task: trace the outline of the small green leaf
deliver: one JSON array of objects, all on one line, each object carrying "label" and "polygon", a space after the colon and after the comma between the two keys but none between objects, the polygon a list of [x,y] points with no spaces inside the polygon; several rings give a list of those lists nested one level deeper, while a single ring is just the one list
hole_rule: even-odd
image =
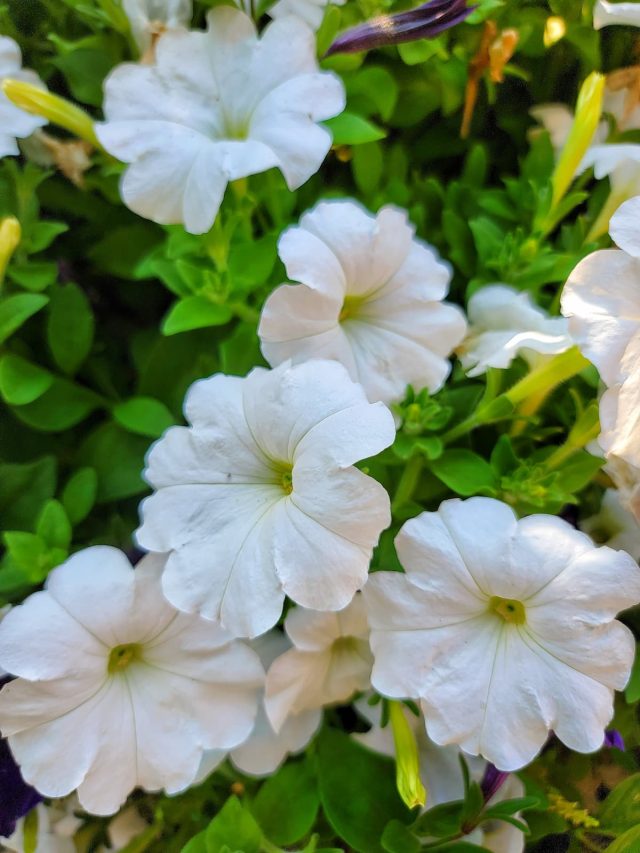
[{"label": "small green leaf", "polygon": [[175,419],[167,407],[159,401],[149,397],[134,397],[113,407],[113,418],[128,431],[153,438],[157,438],[169,427],[175,423]]},{"label": "small green leaf", "polygon": [[0,301],[0,343],[2,343],[16,331],[32,316],[43,308],[49,301],[49,297],[38,294],[16,294]]},{"label": "small green leaf", "polygon": [[60,502],[56,500],[50,500],[44,507],[39,517],[36,527],[36,534],[44,540],[48,547],[54,547],[64,549],[68,549],[71,541],[72,533],[72,528],[64,508]]},{"label": "small green leaf", "polygon": [[406,825],[396,820],[392,820],[385,827],[381,840],[382,846],[387,853],[420,853],[422,846],[420,842]]},{"label": "small green leaf", "polygon": [[92,346],[94,331],[94,317],[87,298],[81,288],[71,283],[56,288],[52,290],[49,318],[47,326],[47,341],[57,365],[67,374],[73,375],[85,360]]},{"label": "small green leaf", "polygon": [[439,458],[431,462],[431,471],[453,491],[462,496],[469,496],[481,493],[490,493],[497,488],[497,482],[495,474],[489,463],[477,454],[467,449],[454,449],[444,451]]},{"label": "small green leaf", "polygon": [[232,319],[234,313],[226,306],[215,303],[201,296],[191,296],[178,302],[172,307],[162,323],[161,331],[165,335],[172,335],[190,330],[212,326],[224,325]]},{"label": "small green leaf", "polygon": [[101,399],[94,393],[66,379],[55,378],[48,390],[32,403],[18,407],[14,411],[17,417],[32,428],[48,432],[57,432],[65,430],[80,422],[101,404]]},{"label": "small green leaf", "polygon": [[630,679],[625,690],[625,698],[628,704],[632,704],[636,702],[640,699],[640,655],[636,649],[636,654],[631,674]]},{"label": "small green leaf", "polygon": [[358,145],[373,142],[385,138],[387,132],[360,115],[344,112],[338,116],[325,122],[324,125],[331,131],[334,145]]},{"label": "small green leaf", "polygon": [[640,825],[637,825],[625,832],[613,841],[606,849],[605,853],[631,853],[640,850]]},{"label": "small green leaf", "polygon": [[10,353],[0,358],[0,392],[7,403],[14,405],[22,405],[30,403],[39,398],[52,385],[53,377],[49,372],[19,356]]},{"label": "small green leaf", "polygon": [[259,853],[262,839],[262,833],[254,818],[237,797],[231,796],[223,807],[210,823],[206,831],[206,843],[207,853],[221,853],[226,846],[232,851],[242,851],[242,853]]},{"label": "small green leaf", "polygon": [[299,761],[286,764],[263,784],[256,797],[252,807],[253,813],[269,840],[279,845],[288,846],[298,841],[310,831],[314,824],[319,806],[319,798],[316,779],[309,762]]},{"label": "small green leaf", "polygon": [[39,292],[50,286],[57,280],[58,274],[58,268],[56,264],[51,262],[44,262],[29,261],[28,263],[12,265],[7,275],[11,281],[30,291]]},{"label": "small green leaf", "polygon": [[205,829],[196,835],[182,848],[181,853],[208,853],[208,850],[206,842],[207,833]]},{"label": "small green leaf", "polygon": [[77,470],[66,484],[62,493],[62,503],[71,523],[75,525],[82,521],[89,513],[95,502],[97,491],[97,476],[94,468],[86,467]]},{"label": "small green leaf", "polygon": [[32,462],[21,464],[0,464],[0,517],[3,529],[32,530],[37,516],[46,500],[54,496],[56,485],[56,459],[52,456],[45,456]]},{"label": "small green leaf", "polygon": [[416,833],[421,836],[433,836],[441,839],[459,832],[463,819],[464,807],[464,801],[453,801],[434,806],[419,817],[413,828]]}]

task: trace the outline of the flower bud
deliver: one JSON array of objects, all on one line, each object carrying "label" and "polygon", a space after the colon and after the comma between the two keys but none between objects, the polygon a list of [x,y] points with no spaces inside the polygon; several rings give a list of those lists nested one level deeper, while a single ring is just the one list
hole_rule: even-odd
[{"label": "flower bud", "polygon": [[405,716],[401,703],[394,701],[389,701],[389,716],[393,734],[396,753],[396,782],[398,791],[402,799],[409,808],[425,805],[427,793],[420,777],[418,750],[415,736]]},{"label": "flower bud", "polygon": [[0,282],[3,280],[5,272],[10,260],[19,244],[22,236],[20,222],[12,215],[0,220]]},{"label": "flower bud", "polygon": [[88,114],[78,107],[64,99],[48,91],[30,83],[7,78],[1,84],[2,91],[9,100],[18,107],[28,113],[44,117],[50,122],[66,129],[73,134],[87,141],[97,148],[101,148],[94,130],[94,122]]}]

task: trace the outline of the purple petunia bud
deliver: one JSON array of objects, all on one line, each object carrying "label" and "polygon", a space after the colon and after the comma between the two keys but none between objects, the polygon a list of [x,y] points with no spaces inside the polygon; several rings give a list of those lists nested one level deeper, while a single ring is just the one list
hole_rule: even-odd
[{"label": "purple petunia bud", "polygon": [[487,763],[480,785],[483,793],[485,803],[487,803],[497,792],[502,786],[510,774],[506,772],[498,770],[492,763]]},{"label": "purple petunia bud", "polygon": [[621,734],[616,729],[610,729],[605,732],[605,736],[603,746],[607,748],[616,748],[622,751],[625,751],[625,744]]},{"label": "purple petunia bud", "polygon": [[379,47],[393,45],[425,38],[432,38],[465,20],[476,7],[467,7],[466,0],[431,0],[414,9],[393,15],[382,15],[348,30],[337,38],[327,50],[326,56],[338,53],[353,53]]}]

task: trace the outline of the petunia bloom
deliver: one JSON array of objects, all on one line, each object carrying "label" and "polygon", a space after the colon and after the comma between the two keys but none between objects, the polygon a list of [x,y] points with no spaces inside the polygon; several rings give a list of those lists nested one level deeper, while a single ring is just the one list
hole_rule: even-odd
[{"label": "petunia bloom", "polygon": [[534,515],[518,521],[510,507],[499,501],[481,497],[443,502],[437,512],[426,512],[404,524],[396,540],[399,558],[407,573],[377,572],[371,575],[363,593],[368,607],[374,665],[371,683],[386,697],[420,699],[429,736],[439,745],[454,743],[472,755],[480,754],[501,770],[515,770],[531,762],[552,730],[571,750],[593,752],[602,746],[605,728],[613,715],[613,691],[623,689],[629,677],[635,650],[634,636],[614,615],[640,600],[640,568],[627,553],[595,547],[589,538],[555,516]]},{"label": "petunia bloom", "polygon": [[583,353],[597,368],[607,388],[600,401],[600,417],[602,429],[599,442],[609,460],[619,459],[633,470],[640,470],[640,442],[637,437],[640,420],[640,228],[640,196],[624,203],[611,219],[610,234],[621,250],[601,250],[588,255],[573,270],[563,290],[561,304],[563,314],[569,318],[570,332]]},{"label": "petunia bloom", "polygon": [[0,625],[0,661],[17,678],[0,691],[0,726],[26,781],[47,797],[62,797],[77,788],[80,805],[89,812],[103,815],[115,813],[135,786],[176,793],[189,785],[195,776],[204,749],[233,747],[246,738],[254,723],[264,672],[257,655],[242,642],[232,641],[222,629],[198,617],[178,613],[161,595],[160,576],[165,558],[158,554],[145,557],[134,571],[120,550],[98,546],[76,553],[48,576],[45,590],[32,595],[20,606],[13,608]]},{"label": "petunia bloom", "polygon": [[640,5],[636,2],[619,2],[613,3],[606,0],[596,0],[593,15],[593,25],[596,30],[612,25],[625,25],[640,26]]},{"label": "petunia bloom", "polygon": [[184,412],[191,426],[170,428],[150,451],[145,477],[156,492],[142,503],[138,542],[145,549],[170,553],[162,583],[166,596],[180,609],[218,620],[235,636],[257,636],[275,625],[281,614],[285,594],[306,608],[338,611],[347,605],[366,580],[370,558],[380,533],[390,522],[389,498],[382,485],[352,466],[359,460],[375,455],[391,444],[396,434],[392,414],[382,403],[369,404],[361,387],[350,380],[345,369],[339,363],[317,360],[293,367],[285,364],[272,371],[256,368],[245,379],[218,374],[195,383],[187,393]]},{"label": "petunia bloom", "polygon": [[[16,140],[26,138],[48,122],[42,117],[30,114],[15,106],[0,90],[0,157],[11,155],[16,155],[20,153]],[[45,89],[44,85],[35,72],[22,68],[22,60],[20,48],[10,37],[0,36],[0,84],[6,78],[27,82]]]},{"label": "petunia bloom", "polygon": [[[32,853],[76,853],[77,848],[74,842],[74,836],[83,824],[83,819],[78,817],[73,813],[78,807],[77,798],[73,796],[62,800],[57,800],[48,805],[41,803],[36,806],[35,815],[31,815],[29,819],[36,818],[36,846]],[[25,834],[26,818],[22,818],[10,838],[0,838],[0,849],[20,853],[24,853],[29,847]]]},{"label": "petunia bloom", "polygon": [[607,489],[604,493],[600,510],[594,515],[587,518],[581,522],[580,527],[594,539],[606,543],[609,547],[619,550],[625,550],[638,561],[640,560],[640,524],[625,503],[623,494],[617,489]]},{"label": "petunia bloom", "polygon": [[155,39],[167,31],[189,26],[192,16],[192,0],[122,0],[122,7],[129,21],[132,34],[141,53],[145,54],[152,45]]},{"label": "petunia bloom", "polygon": [[502,284],[485,285],[471,296],[467,309],[470,326],[468,334],[458,351],[460,360],[469,376],[477,376],[485,372],[488,367],[506,368],[518,354],[532,366],[545,357],[558,354],[574,345],[568,333],[567,321],[562,317],[550,317],[532,301],[529,294]]},{"label": "petunia bloom", "polygon": [[268,669],[265,691],[265,701],[268,717],[277,732],[290,715],[349,700],[358,691],[368,689],[373,661],[368,641],[369,631],[364,603],[359,593],[345,609],[331,613],[313,611],[298,607],[289,612],[285,621],[285,629],[294,646],[276,659]]},{"label": "petunia bloom", "polygon": [[298,17],[302,20],[314,31],[318,30],[323,20],[326,9],[328,5],[343,5],[347,0],[277,0],[273,6],[268,9],[269,16],[275,19],[291,15]]},{"label": "petunia bloom", "polygon": [[228,182],[276,167],[281,170],[291,190],[298,188],[318,170],[331,145],[331,133],[316,123],[342,112],[345,102],[344,86],[335,74],[318,71],[314,35],[302,21],[291,16],[272,22],[259,39],[253,21],[239,10],[221,5],[208,14],[208,32],[168,32],[157,41],[155,65],[123,64],[114,69],[105,82],[105,123],[96,125],[96,133],[105,150],[129,165],[120,184],[124,203],[138,214],[159,223],[182,223],[190,233],[205,233],[213,225]]},{"label": "petunia bloom", "polygon": [[[276,732],[267,714],[263,695],[252,732],[246,740],[228,753],[220,751],[210,751],[205,754],[195,782],[203,781],[225,758],[229,758],[235,767],[245,774],[258,777],[273,774],[289,755],[294,755],[304,749],[317,731],[322,719],[322,709],[320,704],[298,713],[290,713]],[[258,654],[265,670],[268,670],[272,663],[291,648],[291,643],[281,631],[275,629],[253,640],[250,645]]]},{"label": "petunia bloom", "polygon": [[467,6],[466,0],[432,0],[415,8],[393,15],[381,15],[348,30],[337,38],[327,51],[327,55],[338,53],[351,53],[428,38],[433,38],[462,22],[474,11],[475,6]]},{"label": "petunia bloom", "polygon": [[461,310],[444,302],[452,272],[431,247],[417,239],[404,211],[384,206],[375,217],[351,200],[322,202],[301,217],[300,224],[287,230],[280,239],[279,254],[291,279],[301,284],[285,284],[275,290],[265,302],[259,328],[262,350],[269,364],[276,365],[290,358],[296,363],[315,358],[332,358],[344,364],[352,378],[362,384],[370,400],[389,403],[403,398],[408,384],[434,392],[441,388],[450,372],[449,355],[465,336],[466,324]]}]

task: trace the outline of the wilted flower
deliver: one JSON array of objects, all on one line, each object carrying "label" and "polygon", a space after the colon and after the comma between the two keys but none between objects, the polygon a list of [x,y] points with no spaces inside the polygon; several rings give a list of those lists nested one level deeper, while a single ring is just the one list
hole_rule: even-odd
[{"label": "wilted flower", "polygon": [[471,296],[467,308],[470,326],[468,335],[457,351],[461,362],[470,377],[485,373],[488,367],[507,368],[518,354],[533,366],[546,356],[554,355],[569,349],[573,343],[568,333],[567,320],[562,317],[549,317],[544,311],[534,304],[529,294],[501,284],[483,286]]},{"label": "wilted flower", "polygon": [[275,659],[268,670],[265,691],[265,701],[268,717],[277,732],[290,715],[349,700],[356,691],[369,689],[372,660],[368,639],[369,631],[364,603],[359,593],[344,610],[329,613],[313,611],[298,607],[289,612],[285,621],[285,629],[294,646]]},{"label": "wilted flower", "polygon": [[170,553],[163,581],[164,592],[176,606],[188,612],[197,611],[220,622],[236,636],[257,636],[272,627],[281,615],[285,594],[301,605],[320,610],[340,610],[347,605],[366,580],[373,547],[390,520],[389,496],[379,483],[353,467],[356,461],[376,454],[391,444],[396,434],[392,414],[382,403],[369,404],[361,387],[350,380],[343,366],[335,362],[314,360],[295,367],[285,364],[271,372],[257,367],[244,379],[219,374],[193,384],[185,400],[185,416],[192,426],[170,428],[150,452],[145,476],[156,492],[141,505],[142,524],[136,535],[141,547]]},{"label": "wilted flower", "polygon": [[192,0],[122,0],[123,9],[129,21],[132,34],[141,53],[144,54],[150,49],[157,38],[167,31],[189,26],[192,16]]},{"label": "wilted flower", "polygon": [[209,231],[215,219],[228,182],[278,166],[293,191],[318,170],[332,143],[329,131],[316,123],[342,112],[345,102],[344,87],[335,74],[318,71],[313,34],[303,22],[291,16],[272,22],[259,39],[253,21],[241,11],[222,5],[208,13],[208,32],[168,32],[158,41],[154,66],[126,63],[113,70],[105,82],[105,123],[95,126],[100,142],[109,153],[130,165],[121,182],[122,200],[135,212],[158,223],[183,223],[187,231],[197,234]]},{"label": "wilted flower", "polygon": [[640,26],[640,5],[636,2],[620,2],[612,3],[605,0],[596,0],[593,15],[593,25],[596,30],[612,25],[625,25]]},{"label": "wilted flower", "polygon": [[516,770],[533,760],[552,729],[567,746],[579,752],[591,752],[603,745],[604,729],[613,714],[613,689],[623,689],[629,677],[636,645],[631,631],[615,619],[616,613],[640,599],[640,568],[628,554],[594,546],[589,538],[555,516],[533,515],[518,521],[510,507],[498,501],[483,497],[443,502],[437,512],[426,512],[404,524],[395,542],[406,573],[378,572],[371,575],[363,592],[368,609],[374,664],[372,683],[383,696],[420,699],[429,736],[438,744],[455,743],[471,755],[482,755],[502,770]]},{"label": "wilted flower", "polygon": [[195,776],[204,749],[231,748],[244,740],[253,726],[264,672],[256,654],[242,642],[234,641],[217,626],[198,617],[177,613],[161,595],[160,576],[165,559],[162,555],[147,555],[134,571],[120,550],[97,546],[81,550],[50,574],[44,591],[33,594],[21,605],[13,608],[0,624],[0,660],[7,670],[19,677],[0,691],[0,725],[25,779],[47,797],[62,797],[77,788],[81,806],[94,814],[113,814],[135,786],[174,793],[188,786]]},{"label": "wilted flower", "polygon": [[474,10],[475,6],[467,6],[466,0],[432,0],[410,10],[393,15],[381,15],[365,23],[349,29],[335,40],[327,51],[327,55],[339,53],[352,53],[427,38],[432,38],[464,21]]},{"label": "wilted flower", "polygon": [[[0,157],[20,154],[16,139],[24,139],[48,122],[40,116],[29,114],[13,104],[0,90]],[[44,89],[44,85],[36,73],[27,69],[22,69],[22,60],[20,48],[13,40],[5,36],[0,36],[0,84],[5,78],[27,82]]]},{"label": "wilted flower", "polygon": [[262,351],[272,366],[291,358],[296,363],[315,358],[332,358],[344,364],[352,378],[362,384],[370,401],[396,402],[404,397],[407,385],[439,391],[450,371],[449,354],[461,341],[467,328],[461,309],[443,302],[451,276],[450,267],[440,260],[434,249],[416,238],[404,211],[384,206],[375,217],[352,201],[330,201],[321,203],[302,217],[299,225],[288,229],[280,239],[279,252],[290,278],[301,284],[280,286],[266,299],[259,327]]}]

